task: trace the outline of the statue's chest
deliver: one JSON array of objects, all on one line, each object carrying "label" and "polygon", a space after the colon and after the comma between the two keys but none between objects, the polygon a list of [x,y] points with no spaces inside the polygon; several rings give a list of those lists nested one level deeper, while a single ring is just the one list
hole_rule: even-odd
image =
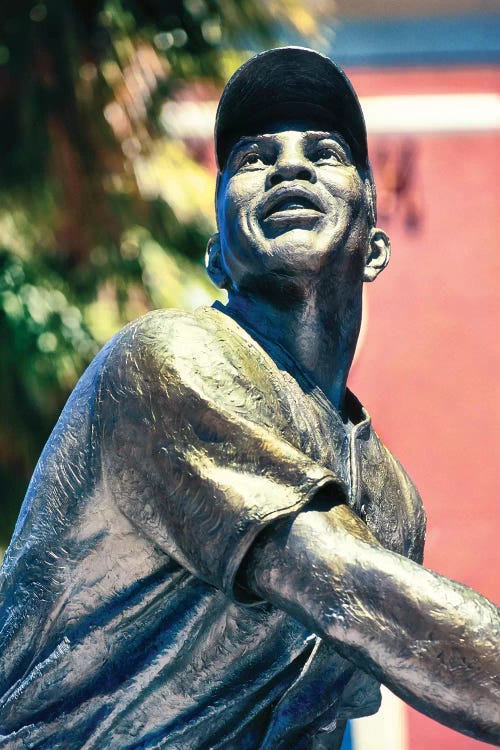
[{"label": "statue's chest", "polygon": [[316,462],[334,472],[344,483],[348,491],[347,502],[356,514],[366,522],[381,544],[394,551],[404,555],[408,544],[408,530],[412,525],[410,517],[412,506],[409,496],[413,488],[407,476],[373,430],[368,417],[354,425],[345,425],[337,411],[324,397],[312,390],[306,393],[288,373],[283,373],[287,388],[286,396],[287,424],[285,438]]}]

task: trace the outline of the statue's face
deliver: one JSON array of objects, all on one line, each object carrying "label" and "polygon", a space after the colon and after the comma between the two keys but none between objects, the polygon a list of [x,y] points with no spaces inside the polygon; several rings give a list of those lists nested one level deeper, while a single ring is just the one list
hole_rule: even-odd
[{"label": "statue's face", "polygon": [[219,188],[217,214],[223,263],[232,280],[233,286],[250,289],[271,273],[290,278],[307,277],[330,268],[344,276],[346,271],[362,274],[369,230],[369,213],[366,186],[353,160],[349,146],[338,133],[318,130],[307,124],[284,123],[263,134],[241,138],[233,147],[221,177]]}]

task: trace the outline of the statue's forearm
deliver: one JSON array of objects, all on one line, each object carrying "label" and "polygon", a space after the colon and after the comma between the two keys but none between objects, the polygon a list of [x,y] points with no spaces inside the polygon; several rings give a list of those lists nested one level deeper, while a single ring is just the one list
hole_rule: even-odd
[{"label": "statue's forearm", "polygon": [[500,621],[498,609],[482,596],[462,585],[438,575],[379,546],[363,523],[343,504],[326,514],[314,511],[300,514],[293,522],[283,522],[264,534],[248,558],[247,581],[253,590],[308,624],[313,630],[333,640],[344,655],[372,673],[414,707],[458,730],[487,742],[500,743]]}]

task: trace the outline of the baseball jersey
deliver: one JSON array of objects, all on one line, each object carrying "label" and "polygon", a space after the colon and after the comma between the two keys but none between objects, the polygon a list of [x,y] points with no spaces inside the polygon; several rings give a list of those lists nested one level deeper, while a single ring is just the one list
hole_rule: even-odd
[{"label": "baseball jersey", "polygon": [[420,499],[409,478],[373,430],[367,413],[351,392],[346,394],[347,425],[320,389],[277,342],[268,341],[218,305],[193,312],[156,311],[129,325],[105,346],[77,384],[43,452],[30,484],[1,573],[0,658],[0,749],[121,750],[163,748],[171,750],[302,750],[327,747],[338,721],[375,712],[380,700],[378,683],[336,652],[335,648],[286,613],[254,596],[238,584],[238,571],[257,534],[279,519],[297,515],[324,488],[345,500],[386,548],[421,562],[425,518]]}]

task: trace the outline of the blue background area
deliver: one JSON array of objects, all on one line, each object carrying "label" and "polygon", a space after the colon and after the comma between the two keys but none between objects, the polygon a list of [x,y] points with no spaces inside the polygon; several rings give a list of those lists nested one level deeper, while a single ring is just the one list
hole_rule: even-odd
[{"label": "blue background area", "polygon": [[333,57],[345,65],[405,65],[446,63],[459,64],[471,63],[500,62],[500,14],[469,15],[395,19],[391,18],[361,21],[339,21],[334,28],[329,49]]},{"label": "blue background area", "polygon": [[[364,66],[386,66],[500,63],[500,13],[480,13],[448,16],[389,18],[374,18],[357,20],[338,18],[333,20],[331,29],[326,29],[327,43],[320,48],[345,67]],[[283,38],[283,44],[304,44],[304,40],[289,34]]]},{"label": "blue background area", "polygon": [[341,750],[355,750],[352,740],[352,735],[350,726],[350,722],[348,722],[346,729],[341,747]]}]

